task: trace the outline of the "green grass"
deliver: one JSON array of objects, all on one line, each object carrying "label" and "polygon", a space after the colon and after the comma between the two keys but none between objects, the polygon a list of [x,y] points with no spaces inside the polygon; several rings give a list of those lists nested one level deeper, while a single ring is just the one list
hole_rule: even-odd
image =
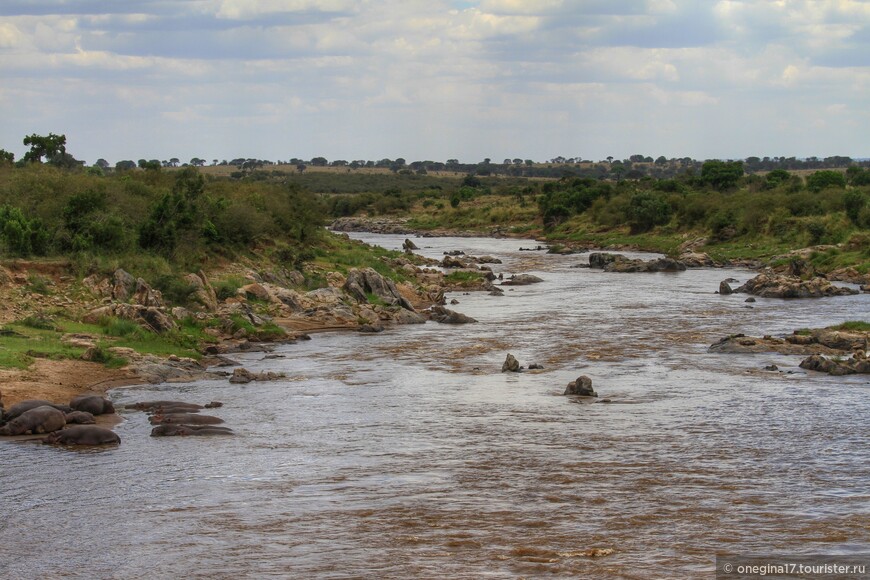
[{"label": "green grass", "polygon": [[366,293],[367,302],[372,305],[379,306],[388,306],[388,304],[382,299],[376,295],[372,293]]},{"label": "green grass", "polygon": [[471,271],[455,271],[445,275],[444,280],[447,284],[462,286],[472,286],[480,283],[483,279],[484,275],[480,273]]},{"label": "green grass", "polygon": [[388,250],[377,246],[369,246],[361,242],[334,235],[328,235],[314,249],[314,258],[310,264],[315,267],[327,271],[338,271],[345,275],[352,269],[358,269],[371,268],[396,282],[403,282],[409,280],[405,274],[389,265],[386,261],[404,256],[402,252]]},{"label": "green grass", "polygon": [[78,347],[73,347],[60,342],[60,333],[53,330],[38,329],[20,324],[12,324],[3,328],[4,332],[0,333],[0,368],[12,368],[25,369],[29,367],[35,358],[47,358],[55,360],[79,358],[83,354],[85,349]]},{"label": "green grass", "polygon": [[870,322],[860,321],[848,321],[830,328],[835,330],[852,331],[870,332]]}]

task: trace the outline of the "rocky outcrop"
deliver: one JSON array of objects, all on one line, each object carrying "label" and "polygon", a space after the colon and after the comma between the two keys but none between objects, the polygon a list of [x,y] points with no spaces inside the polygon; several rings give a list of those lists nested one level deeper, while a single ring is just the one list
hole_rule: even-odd
[{"label": "rocky outcrop", "polygon": [[542,278],[529,274],[521,274],[517,275],[513,275],[503,281],[500,285],[509,286],[513,286],[528,285],[543,282]]},{"label": "rocky outcrop", "polygon": [[337,219],[330,225],[330,229],[337,232],[365,232],[391,234],[413,234],[414,232],[404,224],[407,220],[388,218],[342,217]]},{"label": "rocky outcrop", "polygon": [[218,307],[218,302],[216,294],[208,279],[202,270],[197,273],[191,273],[186,275],[184,279],[190,286],[192,290],[190,297],[191,302],[198,305],[204,310],[208,312],[215,312]]},{"label": "rocky outcrop", "polygon": [[194,359],[172,355],[167,358],[163,358],[148,354],[140,354],[132,349],[124,347],[110,347],[109,352],[128,361],[127,370],[139,380],[152,384],[157,384],[165,382],[185,382],[206,379],[224,378],[228,373],[210,371],[202,364]]},{"label": "rocky outcrop", "polygon": [[164,303],[162,294],[159,290],[153,289],[143,278],[137,278],[136,283],[135,290],[131,298],[131,302],[143,306],[151,308],[160,308],[164,307]]},{"label": "rocky outcrop", "polygon": [[596,397],[599,395],[593,390],[592,381],[588,376],[583,375],[574,380],[576,381],[569,382],[563,394],[566,395],[572,395]]},{"label": "rocky outcrop", "polygon": [[136,287],[136,278],[124,270],[119,268],[113,273],[112,280],[112,287],[111,295],[114,300],[125,302],[130,298]]},{"label": "rocky outcrop", "polygon": [[258,373],[254,373],[244,368],[235,368],[228,382],[235,384],[246,384],[255,381],[272,381],[287,377],[284,373],[276,373],[265,371]]},{"label": "rocky outcrop", "polygon": [[636,259],[630,259],[621,254],[601,253],[591,253],[589,256],[589,267],[595,269],[602,269],[607,272],[618,272],[622,273],[643,272],[674,272],[687,270],[686,264],[674,259],[665,257],[647,261]]},{"label": "rocky outcrop", "polygon": [[402,296],[393,282],[385,278],[372,268],[366,268],[362,270],[352,269],[348,274],[343,289],[360,303],[369,303],[368,295],[371,294],[381,301],[392,306],[398,306],[413,311],[413,306]]},{"label": "rocky outcrop", "polygon": [[765,272],[753,278],[734,291],[738,293],[746,293],[765,298],[808,298],[851,295],[858,294],[858,291],[850,288],[833,286],[826,278],[818,277],[807,280],[792,276],[777,275],[771,272]]},{"label": "rocky outcrop", "polygon": [[149,307],[136,304],[117,303],[94,309],[84,317],[84,321],[90,323],[98,323],[104,317],[115,317],[133,321],[149,330],[156,332],[163,332],[176,328],[175,322],[164,310],[154,307]]},{"label": "rocky outcrop", "polygon": [[804,355],[821,354],[834,356],[867,351],[869,333],[826,329],[816,329],[809,331],[797,331],[793,334],[782,337],[774,337],[769,335],[762,337],[753,337],[742,334],[731,335],[720,340],[709,347],[707,352],[716,353],[735,353],[739,354],[776,352],[782,354],[795,354]]},{"label": "rocky outcrop", "polygon": [[502,366],[502,372],[520,372],[521,368],[519,361],[513,355],[509,353],[506,358]]},{"label": "rocky outcrop", "polygon": [[865,351],[861,350],[848,359],[836,358],[830,358],[817,354],[812,355],[805,359],[800,363],[800,367],[809,370],[827,373],[833,376],[840,376],[852,374],[870,374],[870,360],[866,356]]},{"label": "rocky outcrop", "polygon": [[686,267],[692,269],[718,267],[722,265],[714,261],[707,253],[690,252],[680,253],[678,260],[679,262],[683,263]]},{"label": "rocky outcrop", "polygon": [[433,305],[429,310],[430,319],[440,323],[451,324],[457,324],[474,323],[478,321],[464,314],[453,311],[439,305]]}]

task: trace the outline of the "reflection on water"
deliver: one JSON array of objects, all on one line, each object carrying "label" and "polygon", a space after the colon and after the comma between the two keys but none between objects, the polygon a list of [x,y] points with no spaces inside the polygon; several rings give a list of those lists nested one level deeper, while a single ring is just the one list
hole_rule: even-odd
[{"label": "reflection on water", "polygon": [[[868,378],[808,376],[796,366],[801,357],[710,355],[705,347],[728,333],[777,334],[864,317],[870,312],[870,295],[807,301],[760,300],[749,306],[740,295],[721,297],[713,293],[723,278],[749,279],[749,271],[699,270],[673,274],[612,274],[573,267],[587,258],[518,251],[532,241],[442,238],[414,240],[431,257],[456,249],[503,258],[495,272],[531,272],[545,279],[542,284],[508,289],[502,297],[457,293],[458,310],[481,321],[469,326],[427,324],[393,328],[376,335],[329,333],[279,350],[287,358],[266,360],[256,352],[239,357],[248,369],[287,372],[287,381],[236,385],[221,381],[122,389],[110,394],[117,403],[159,398],[225,402],[214,412],[239,434],[234,438],[151,438],[145,414],[128,412],[118,430],[124,444],[106,453],[83,454],[27,443],[0,445],[1,575],[16,578],[293,577],[303,578],[710,577],[715,553],[841,553],[870,551],[870,450],[867,442]],[[580,404],[560,395],[568,381],[587,374],[611,404]],[[545,370],[510,375],[498,372],[508,351],[525,364],[540,362]],[[398,248],[404,237],[363,235]],[[774,362],[783,373],[761,371]]]}]

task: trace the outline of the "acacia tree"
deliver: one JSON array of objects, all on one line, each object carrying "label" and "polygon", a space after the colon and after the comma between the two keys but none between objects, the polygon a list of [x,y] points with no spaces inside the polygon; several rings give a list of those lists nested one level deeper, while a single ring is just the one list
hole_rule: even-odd
[{"label": "acacia tree", "polygon": [[58,159],[64,159],[66,152],[66,136],[49,133],[48,137],[35,134],[27,136],[23,140],[23,144],[30,147],[30,151],[27,152],[22,159],[25,162],[42,163],[42,158],[46,157],[49,162]]}]

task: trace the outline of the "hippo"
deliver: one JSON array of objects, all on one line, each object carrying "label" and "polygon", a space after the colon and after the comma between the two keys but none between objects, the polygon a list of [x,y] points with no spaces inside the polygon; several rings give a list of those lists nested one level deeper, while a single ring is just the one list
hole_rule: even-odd
[{"label": "hippo", "polygon": [[173,407],[177,406],[184,407],[188,407],[194,409],[200,409],[204,407],[196,404],[179,401],[158,400],[156,401],[145,401],[129,404],[124,408],[129,409],[147,411],[162,407]]},{"label": "hippo", "polygon": [[45,444],[76,445],[87,445],[91,446],[102,445],[120,444],[120,437],[113,431],[106,428],[93,425],[75,425],[62,430],[53,432],[41,441]]},{"label": "hippo", "polygon": [[59,405],[43,400],[25,400],[14,405],[5,411],[4,418],[7,422],[12,420],[29,410],[42,406],[50,406],[64,413],[70,412],[71,408],[66,405]]},{"label": "hippo", "polygon": [[95,422],[94,415],[88,412],[82,411],[71,411],[70,413],[66,413],[65,417],[67,425],[76,424],[94,424]]},{"label": "hippo", "polygon": [[111,414],[115,413],[114,405],[109,400],[97,395],[81,395],[72,399],[69,406],[74,410],[87,412],[93,415]]},{"label": "hippo", "polygon": [[191,425],[212,425],[224,423],[224,420],[214,416],[184,413],[169,413],[165,414],[157,414],[150,416],[149,421],[153,424],[168,424]]},{"label": "hippo", "polygon": [[200,408],[178,405],[172,405],[170,406],[163,406],[155,407],[147,411],[148,414],[155,415],[182,414],[194,414],[200,412]]},{"label": "hippo", "polygon": [[66,425],[65,416],[63,412],[51,406],[43,405],[24,412],[0,429],[0,435],[8,435],[12,436],[17,435],[49,433],[63,428]]},{"label": "hippo", "polygon": [[198,426],[192,425],[161,424],[154,427],[151,433],[151,437],[168,436],[195,436],[218,435],[234,435],[233,431],[226,427],[207,425],[202,425]]}]

